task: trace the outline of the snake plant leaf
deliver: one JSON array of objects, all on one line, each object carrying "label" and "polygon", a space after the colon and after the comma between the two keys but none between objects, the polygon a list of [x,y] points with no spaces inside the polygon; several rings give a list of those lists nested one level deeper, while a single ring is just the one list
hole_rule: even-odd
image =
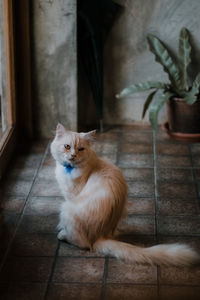
[{"label": "snake plant leaf", "polygon": [[168,51],[162,42],[155,36],[151,34],[148,34],[147,39],[150,49],[150,50],[155,56],[155,60],[160,63],[163,67],[164,71],[168,74],[170,80],[174,88],[174,89],[178,90],[181,89],[180,80],[180,74],[179,70],[177,66],[174,62]]},{"label": "snake plant leaf", "polygon": [[188,85],[188,79],[187,68],[191,61],[191,56],[190,58],[191,52],[191,46],[189,40],[189,33],[187,29],[186,28],[182,28],[180,32],[179,41],[179,64],[180,76],[180,80],[181,88],[184,90],[188,91],[189,86]]},{"label": "snake plant leaf", "polygon": [[171,98],[172,94],[173,96],[174,94],[170,92],[165,92],[167,93],[163,93],[160,97],[156,99],[154,103],[151,105],[149,115],[149,120],[152,125],[153,129],[155,130],[157,129],[158,119],[158,114],[160,110],[167,100]]},{"label": "snake plant leaf", "polygon": [[156,89],[155,91],[154,91],[151,93],[149,95],[146,100],[143,108],[142,119],[145,117],[146,112],[149,107],[149,106],[151,103],[155,94],[157,91]]},{"label": "snake plant leaf", "polygon": [[159,89],[167,89],[168,87],[168,85],[164,83],[160,82],[149,81],[145,83],[134,84],[124,89],[117,95],[116,94],[116,98],[121,98],[131,94],[143,91],[149,90],[154,88]]},{"label": "snake plant leaf", "polygon": [[194,104],[192,103],[196,102],[197,99],[193,91],[191,89],[191,91],[187,93],[184,97],[185,102],[188,104]]},{"label": "snake plant leaf", "polygon": [[193,85],[191,91],[187,93],[186,94],[184,97],[185,102],[189,104],[193,104],[197,99],[198,93],[199,95],[200,85],[200,73],[198,73],[193,83]]}]

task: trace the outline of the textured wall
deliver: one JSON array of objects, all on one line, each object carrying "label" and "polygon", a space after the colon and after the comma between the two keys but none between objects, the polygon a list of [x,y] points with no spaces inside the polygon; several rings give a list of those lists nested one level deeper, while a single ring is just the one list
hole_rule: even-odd
[{"label": "textured wall", "polygon": [[[193,42],[198,50],[196,57],[196,64],[199,69],[200,63],[200,33],[199,35],[200,23],[199,13],[200,11],[200,0],[195,0],[114,0],[124,6],[123,11],[116,21],[108,38],[105,50],[105,97],[104,101],[105,123],[116,124],[122,123],[123,124],[141,120],[142,109],[146,94],[144,93],[136,94],[120,100],[116,100],[114,96],[125,87],[131,84],[151,80],[163,80],[167,78],[159,64],[155,63],[153,54],[149,52],[146,40],[147,33],[152,33],[157,36],[174,50],[177,50],[179,30],[184,26],[188,28],[194,37]],[[164,110],[161,115],[161,120],[166,119]]]},{"label": "textured wall", "polygon": [[[177,49],[179,31],[184,26],[188,28],[194,37],[192,41],[198,51],[195,58],[197,68],[200,64],[200,37],[199,33],[200,23],[199,13],[200,9],[200,0],[114,0],[124,7],[120,15],[116,20],[109,34],[105,47],[105,86],[104,109],[104,122],[108,124],[126,124],[141,120],[142,109],[146,94],[144,93],[136,94],[120,100],[115,99],[115,94],[130,84],[150,80],[163,80],[168,79],[159,64],[155,63],[153,54],[149,51],[146,41],[147,32],[155,34],[168,44],[173,50]],[[77,68],[76,33],[76,0],[32,0],[33,50],[34,106],[35,126],[37,133],[42,136],[48,137],[55,128],[57,121],[61,122],[67,127],[75,130],[77,126],[78,105],[77,96]],[[89,124],[94,124],[97,117],[94,108],[86,77],[84,73],[79,75],[79,121],[82,125]],[[165,120],[165,111],[163,109],[160,120]]]},{"label": "textured wall", "polygon": [[50,137],[58,121],[62,123],[69,129],[76,130],[77,126],[77,82],[76,78],[77,74],[76,59],[76,0],[34,0],[32,3],[32,18],[33,40],[33,98],[34,123],[37,135],[45,137]]}]

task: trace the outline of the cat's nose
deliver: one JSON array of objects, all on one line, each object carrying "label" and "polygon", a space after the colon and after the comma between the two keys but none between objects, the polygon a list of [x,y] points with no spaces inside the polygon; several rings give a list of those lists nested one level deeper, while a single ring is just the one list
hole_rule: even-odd
[{"label": "cat's nose", "polygon": [[76,157],[76,154],[71,154],[71,157],[74,158]]}]

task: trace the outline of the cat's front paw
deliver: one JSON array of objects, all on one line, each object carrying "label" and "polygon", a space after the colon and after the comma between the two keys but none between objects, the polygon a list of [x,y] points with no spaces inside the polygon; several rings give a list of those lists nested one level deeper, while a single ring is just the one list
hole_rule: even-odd
[{"label": "cat's front paw", "polygon": [[63,241],[67,241],[66,233],[64,229],[63,229],[58,233],[57,238],[62,241],[63,239]]}]

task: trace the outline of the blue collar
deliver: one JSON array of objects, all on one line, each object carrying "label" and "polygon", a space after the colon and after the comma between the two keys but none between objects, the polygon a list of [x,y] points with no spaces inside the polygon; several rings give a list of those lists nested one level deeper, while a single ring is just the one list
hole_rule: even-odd
[{"label": "blue collar", "polygon": [[71,174],[72,171],[75,167],[69,164],[64,164],[65,169],[69,175],[70,174]]}]

